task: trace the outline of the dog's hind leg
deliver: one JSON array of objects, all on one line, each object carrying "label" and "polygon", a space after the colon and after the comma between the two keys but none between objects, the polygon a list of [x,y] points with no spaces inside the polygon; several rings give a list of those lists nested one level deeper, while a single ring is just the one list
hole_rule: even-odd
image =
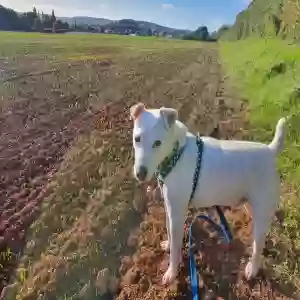
[{"label": "dog's hind leg", "polygon": [[253,242],[252,255],[246,267],[245,272],[245,277],[249,280],[254,278],[257,274],[261,266],[262,262],[262,252],[265,245],[265,239],[268,232],[271,221],[277,207],[279,200],[279,194],[276,189],[277,188],[273,189],[269,188],[264,190],[260,188],[260,192],[256,192],[251,198],[252,209],[253,223]]}]

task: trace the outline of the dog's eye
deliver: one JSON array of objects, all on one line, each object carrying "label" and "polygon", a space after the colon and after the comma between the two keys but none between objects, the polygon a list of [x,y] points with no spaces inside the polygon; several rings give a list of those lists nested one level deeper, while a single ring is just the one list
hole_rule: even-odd
[{"label": "dog's eye", "polygon": [[159,147],[161,145],[161,141],[158,140],[153,143],[153,148]]},{"label": "dog's eye", "polygon": [[142,140],[141,139],[140,136],[136,136],[138,137],[135,137],[135,142],[138,143]]}]

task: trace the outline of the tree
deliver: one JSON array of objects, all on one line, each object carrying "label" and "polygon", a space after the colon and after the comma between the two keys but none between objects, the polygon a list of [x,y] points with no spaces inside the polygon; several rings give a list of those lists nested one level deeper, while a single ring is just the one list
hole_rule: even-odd
[{"label": "tree", "polygon": [[0,30],[21,30],[23,26],[18,14],[14,11],[15,10],[5,8],[4,6],[0,5]]},{"label": "tree", "polygon": [[213,32],[212,34],[211,32],[210,39],[211,40],[216,40],[220,39],[220,38],[226,31],[230,29],[230,26],[228,25],[222,25],[218,30]]},{"label": "tree", "polygon": [[59,26],[58,22],[56,21],[54,21],[52,25],[52,28],[54,32],[59,29],[60,29]]},{"label": "tree", "polygon": [[54,22],[56,21],[56,17],[53,9],[52,11],[52,15],[51,15],[53,23]]},{"label": "tree", "polygon": [[202,26],[200,27],[195,31],[195,35],[198,37],[199,37],[200,40],[204,40],[202,41],[208,40],[209,36],[208,28],[206,26]]},{"label": "tree", "polygon": [[202,26],[198,28],[193,32],[184,36],[183,39],[188,40],[195,40],[204,41],[208,41],[210,37],[209,34],[208,30],[206,26]]},{"label": "tree", "polygon": [[37,11],[35,7],[33,7],[33,13],[35,16],[36,18],[38,16]]},{"label": "tree", "polygon": [[152,36],[153,34],[151,28],[149,28],[147,34],[148,36]]},{"label": "tree", "polygon": [[48,29],[53,28],[53,24],[52,15],[51,16],[46,14],[42,14],[42,21],[41,19],[43,26],[43,28]]},{"label": "tree", "polygon": [[39,32],[43,31],[43,26],[40,18],[38,16],[34,21],[33,29],[34,29]]},{"label": "tree", "polygon": [[20,14],[11,9],[8,9],[1,5],[0,6],[0,30],[12,30],[33,31],[31,30],[39,31],[43,31],[44,28],[50,29],[55,28],[68,30],[69,26],[66,22],[57,21],[53,10],[51,15],[44,14],[42,11],[40,16],[35,7],[33,7],[32,11],[27,12]]}]

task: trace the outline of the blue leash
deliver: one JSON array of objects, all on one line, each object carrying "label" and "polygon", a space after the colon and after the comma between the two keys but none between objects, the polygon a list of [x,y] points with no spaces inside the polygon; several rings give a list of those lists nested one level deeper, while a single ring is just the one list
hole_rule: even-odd
[{"label": "blue leash", "polygon": [[201,214],[195,218],[189,228],[189,232],[188,233],[189,237],[188,241],[189,249],[189,265],[191,281],[193,300],[199,300],[198,289],[198,282],[196,264],[194,254],[192,248],[192,239],[193,241],[192,232],[192,226],[196,219],[201,219],[208,222],[220,235],[224,237],[227,243],[231,242],[233,238],[229,228],[229,226],[225,217],[220,207],[216,205],[216,209],[220,219],[220,225],[219,225],[215,222],[209,216],[202,214]]}]

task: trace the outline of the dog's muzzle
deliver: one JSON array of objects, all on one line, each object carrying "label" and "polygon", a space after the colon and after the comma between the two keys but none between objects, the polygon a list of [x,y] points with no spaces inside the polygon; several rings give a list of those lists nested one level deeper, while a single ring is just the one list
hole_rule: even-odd
[{"label": "dog's muzzle", "polygon": [[148,170],[147,167],[143,166],[140,166],[137,171],[136,173],[136,177],[137,177],[139,181],[145,181],[145,178],[146,180],[148,174]]}]

